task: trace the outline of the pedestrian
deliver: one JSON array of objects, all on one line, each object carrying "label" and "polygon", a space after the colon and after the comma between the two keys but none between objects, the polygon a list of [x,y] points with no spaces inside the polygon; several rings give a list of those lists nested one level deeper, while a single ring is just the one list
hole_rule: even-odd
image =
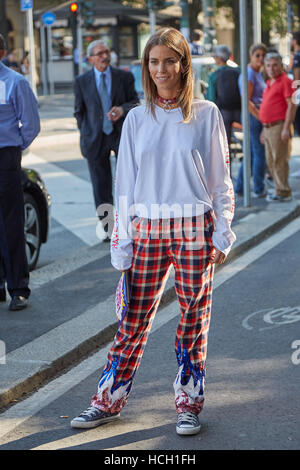
[{"label": "pedestrian", "polygon": [[202,31],[197,29],[192,32],[192,40],[190,44],[190,48],[191,54],[197,56],[201,56],[205,54],[205,49],[201,41],[202,41],[203,34]]},{"label": "pedestrian", "polygon": [[[211,308],[213,272],[215,263],[223,263],[236,237],[230,227],[233,214],[233,189],[229,173],[228,150],[225,128],[219,111],[213,103],[193,99],[193,75],[189,45],[183,35],[174,28],[163,28],[150,37],[145,47],[142,62],[142,77],[146,103],[131,110],[128,114],[123,127],[116,173],[116,216],[111,248],[112,265],[127,276],[130,293],[129,307],[120,323],[95,395],[88,409],[72,420],[71,426],[75,428],[92,428],[118,417],[127,400],[136,371],[140,363],[151,325],[159,304],[171,265],[175,267],[175,287],[180,305],[181,319],[177,330],[175,346],[179,370],[174,383],[176,408],[178,416],[176,429],[178,434],[195,434],[201,429],[198,415],[203,407],[206,352]],[[158,354],[157,361],[163,360]]]},{"label": "pedestrian", "polygon": [[293,33],[292,45],[293,47],[294,52],[293,61],[292,67],[293,77],[296,83],[296,86],[298,90],[297,109],[294,124],[297,135],[300,137],[300,31]]},{"label": "pedestrian", "polygon": [[[21,163],[22,151],[28,147],[40,131],[40,124],[37,101],[26,79],[20,74],[10,69],[0,62],[0,253],[1,257],[0,264],[4,264],[7,286],[11,299],[9,310],[20,310],[27,307],[27,300],[30,294],[29,283],[29,273],[25,249],[24,224],[24,208],[23,191],[21,181]],[[0,61],[5,53],[5,42],[3,37],[0,33]],[[5,302],[6,296],[3,280],[0,279],[0,299]]]},{"label": "pedestrian", "polygon": [[267,74],[269,78],[266,84],[260,109],[260,117],[263,127],[261,138],[265,145],[266,156],[267,164],[273,178],[276,193],[267,195],[267,201],[272,202],[283,202],[292,200],[291,189],[288,182],[289,174],[289,162],[291,151],[292,125],[295,116],[296,106],[292,100],[292,96],[295,91],[292,86],[292,81],[284,71],[283,66],[282,59],[279,53],[272,52],[265,55],[265,66]]},{"label": "pedestrian", "polygon": [[234,122],[241,123],[241,101],[238,83],[238,79],[240,72],[239,67],[234,67],[227,65],[227,62],[230,58],[232,54],[231,50],[225,45],[220,45],[215,47],[214,55],[216,63],[218,67],[216,71],[212,72],[209,76],[208,86],[206,95],[206,99],[215,102],[220,110],[224,121],[229,148],[230,161],[231,159],[231,153],[230,148],[232,133],[232,126]]},{"label": "pedestrian", "polygon": [[[134,76],[129,72],[110,66],[110,49],[102,40],[96,40],[89,44],[87,51],[88,60],[93,65],[92,69],[75,78],[75,115],[80,133],[80,143],[82,155],[87,159],[93,190],[95,204],[100,220],[107,221],[108,211],[102,211],[103,207],[113,206],[112,186],[112,178],[110,162],[110,154],[112,150],[117,157],[122,126],[126,115],[130,109],[138,103],[138,97],[134,85]],[[103,222],[105,231],[108,235],[105,241],[109,241],[108,224]]]},{"label": "pedestrian", "polygon": [[[266,85],[261,72],[264,65],[264,58],[267,52],[267,47],[263,44],[255,44],[250,47],[250,62],[247,67],[248,87],[249,108],[250,118],[250,137],[251,159],[251,166],[254,190],[252,195],[256,198],[261,198],[266,196],[264,181],[266,168],[265,148],[261,142],[260,137],[262,130],[262,126],[259,115],[259,110],[262,100],[263,91]],[[237,180],[235,184],[235,192],[239,195],[243,195],[243,160],[240,166]],[[239,76],[239,86],[242,95],[242,75]]]}]

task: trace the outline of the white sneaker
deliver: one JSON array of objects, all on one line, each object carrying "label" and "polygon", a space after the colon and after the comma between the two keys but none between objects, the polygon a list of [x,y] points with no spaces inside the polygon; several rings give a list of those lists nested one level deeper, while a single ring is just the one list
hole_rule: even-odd
[{"label": "white sneaker", "polygon": [[200,431],[201,425],[200,423],[197,415],[193,413],[189,412],[185,412],[178,414],[178,417],[176,429],[177,434],[182,435],[191,435],[196,434]]},{"label": "white sneaker", "polygon": [[292,196],[290,196],[284,197],[279,195],[273,194],[268,194],[267,198],[265,199],[269,202],[287,202],[292,201]]}]

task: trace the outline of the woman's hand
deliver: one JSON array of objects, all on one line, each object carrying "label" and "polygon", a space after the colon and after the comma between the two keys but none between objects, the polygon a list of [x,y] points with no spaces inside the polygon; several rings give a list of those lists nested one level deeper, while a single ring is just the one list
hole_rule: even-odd
[{"label": "woman's hand", "polygon": [[224,263],[226,259],[226,255],[221,251],[214,247],[210,255],[210,262],[213,263],[218,264],[222,264]]}]

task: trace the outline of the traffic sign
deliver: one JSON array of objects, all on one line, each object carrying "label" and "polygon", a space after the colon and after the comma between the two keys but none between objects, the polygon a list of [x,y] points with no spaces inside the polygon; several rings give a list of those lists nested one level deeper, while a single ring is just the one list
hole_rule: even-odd
[{"label": "traffic sign", "polygon": [[55,22],[56,18],[56,15],[52,12],[48,11],[50,12],[45,12],[42,16],[42,20],[45,25],[51,25]]},{"label": "traffic sign", "polygon": [[25,11],[33,8],[33,0],[21,0],[21,11]]}]

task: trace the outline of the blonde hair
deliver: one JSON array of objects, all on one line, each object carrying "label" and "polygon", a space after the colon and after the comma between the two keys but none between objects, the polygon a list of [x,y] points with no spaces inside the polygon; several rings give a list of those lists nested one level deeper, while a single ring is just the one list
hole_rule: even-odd
[{"label": "blonde hair", "polygon": [[178,104],[181,109],[184,118],[184,122],[189,122],[192,117],[193,85],[193,75],[190,49],[188,43],[182,34],[174,28],[162,28],[150,37],[144,49],[142,60],[142,82],[145,95],[146,106],[149,108],[155,117],[155,104],[157,96],[157,91],[156,86],[149,73],[149,57],[151,49],[155,46],[162,45],[167,47],[176,53],[179,57],[182,71],[180,92],[178,98]]}]

